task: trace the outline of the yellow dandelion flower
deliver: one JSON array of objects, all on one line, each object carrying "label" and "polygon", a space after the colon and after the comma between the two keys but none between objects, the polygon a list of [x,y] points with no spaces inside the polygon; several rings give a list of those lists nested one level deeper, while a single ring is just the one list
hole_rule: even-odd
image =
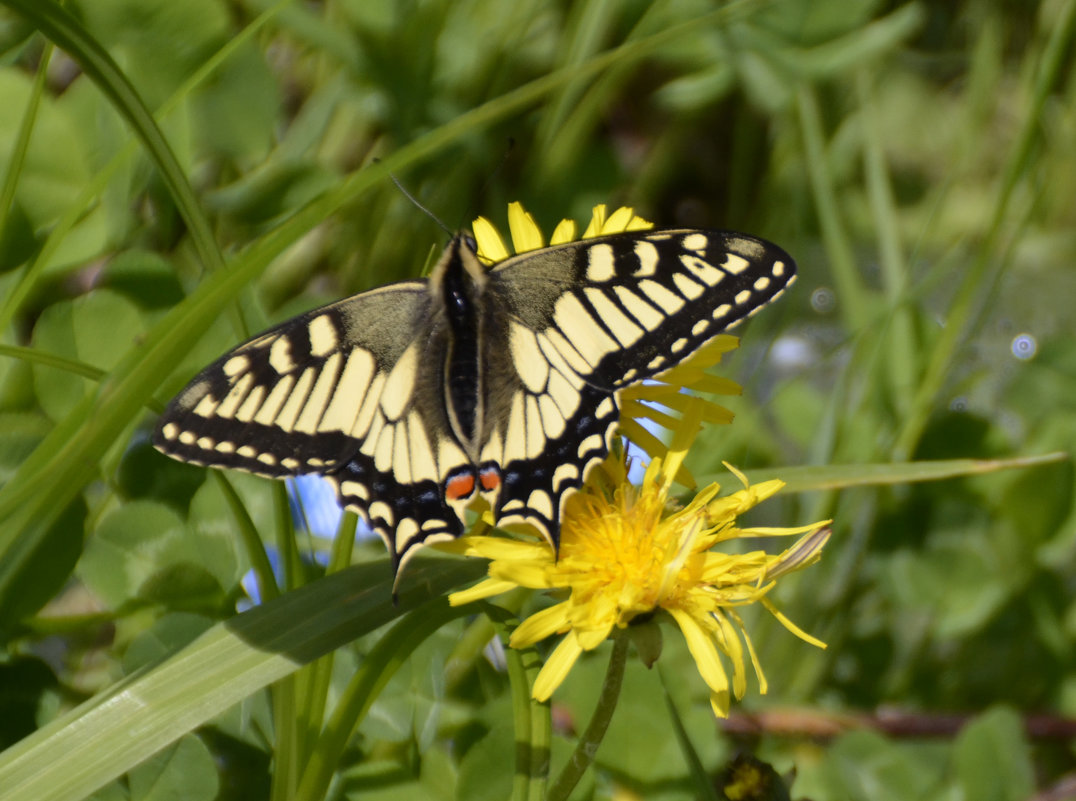
[{"label": "yellow dandelion flower", "polygon": [[[559,555],[545,542],[472,534],[446,546],[449,550],[490,559],[489,578],[449,597],[452,604],[462,604],[519,587],[559,591],[567,598],[528,617],[511,635],[509,645],[520,649],[553,635],[563,635],[537,677],[532,693],[539,702],[549,698],[583,652],[594,649],[618,628],[625,628],[640,616],[663,611],[677,624],[711,693],[712,710],[719,716],[728,715],[731,694],[740,699],[746,691],[746,661],[750,660],[762,693],[767,691],[765,676],[737,608],[757,601],[795,635],[820,648],[825,645],[796,627],[767,597],[779,576],[815,562],[830,533],[819,523],[797,528],[738,528],[736,517],[777,492],[784,484],[776,480],[753,485],[733,469],[744,488],[720,499],[718,484],[707,486],[682,508],[671,508],[670,488],[701,421],[702,404],[689,403],[665,457],[652,460],[639,487],[629,484],[624,458],[612,456],[592,472],[585,486],[568,500],[562,522]],[[712,549],[716,544],[737,538],[805,534],[794,545],[776,556],[759,550],[743,553],[723,553]]]}]

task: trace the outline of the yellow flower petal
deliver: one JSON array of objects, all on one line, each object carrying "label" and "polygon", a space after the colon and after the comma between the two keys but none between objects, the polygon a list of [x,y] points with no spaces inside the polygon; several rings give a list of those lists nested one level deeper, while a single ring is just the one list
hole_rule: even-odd
[{"label": "yellow flower petal", "polygon": [[760,661],[754,648],[753,643],[743,624],[742,620],[736,615],[735,619],[740,628],[749,656],[759,684],[759,693],[763,695],[767,693],[768,689],[768,682],[766,678]]},{"label": "yellow flower petal", "polygon": [[728,679],[711,635],[700,626],[695,618],[676,608],[670,608],[669,611],[683,633],[687,644],[701,676],[714,693],[728,692]]},{"label": "yellow flower petal", "polygon": [[468,554],[486,559],[509,559],[516,562],[523,561],[543,562],[549,559],[550,547],[545,543],[525,542],[521,539],[512,539],[502,536],[476,536],[468,535],[454,541],[465,544],[468,549]]},{"label": "yellow flower petal", "polygon": [[548,700],[552,693],[562,682],[582,652],[571,631],[558,645],[547,659],[545,664],[539,673],[532,689],[532,697],[539,702]]},{"label": "yellow flower petal", "polygon": [[620,207],[610,215],[606,215],[607,207],[603,204],[599,204],[593,208],[592,218],[582,237],[584,239],[628,231],[647,230],[653,227],[653,223],[634,215],[633,209],[629,207]]},{"label": "yellow flower petal", "polygon": [[712,710],[716,717],[725,718],[729,717],[730,703],[730,694],[725,690],[724,692],[712,692],[710,696],[710,702]]},{"label": "yellow flower petal", "polygon": [[579,645],[585,651],[592,650],[598,647],[611,634],[613,627],[613,620],[609,619],[607,625],[588,629],[576,628],[573,629]]},{"label": "yellow flower petal", "polygon": [[483,599],[504,593],[515,588],[516,584],[509,581],[487,579],[467,589],[455,592],[449,595],[449,602],[451,606],[461,606],[474,601]]},{"label": "yellow flower petal", "polygon": [[618,233],[628,230],[628,225],[635,219],[633,211],[630,207],[620,207],[608,218],[602,228],[602,234]]},{"label": "yellow flower petal", "polygon": [[[641,425],[637,420],[625,415],[620,418],[620,433],[646,454],[653,460],[659,460],[667,454],[668,449],[665,443],[652,433]],[[684,487],[691,488],[697,485],[690,471],[685,466],[681,465],[675,475],[675,482]]]},{"label": "yellow flower petal", "polygon": [[569,626],[568,609],[568,603],[560,603],[533,614],[521,623],[512,633],[509,640],[509,646],[516,648],[525,647],[564,630]]},{"label": "yellow flower petal", "polygon": [[550,245],[558,245],[577,240],[577,226],[575,220],[563,219],[558,224],[553,233],[550,239]]},{"label": "yellow flower petal", "polygon": [[[776,479],[756,485],[752,485],[748,488],[711,502],[708,512],[714,519],[728,519],[737,517],[773,495],[784,486],[784,482]],[[739,474],[743,481],[742,474]]]},{"label": "yellow flower petal", "polygon": [[473,221],[472,228],[478,248],[478,257],[488,264],[505,260],[509,257],[509,253],[499,232],[491,222],[484,217],[480,216]]},{"label": "yellow flower petal", "polygon": [[[677,369],[690,369],[705,370],[719,363],[725,354],[739,348],[739,338],[729,334],[719,334],[705,344],[677,365],[665,372],[670,372]],[[658,374],[660,378],[663,374]]]},{"label": "yellow flower petal", "polygon": [[783,614],[767,599],[763,598],[760,602],[787,629],[801,639],[822,649],[827,649],[826,643],[810,635],[802,630]]},{"label": "yellow flower petal", "polygon": [[490,576],[497,578],[511,581],[520,586],[532,589],[543,589],[552,587],[547,572],[547,566],[533,561],[520,561],[510,562],[506,560],[502,562],[494,562],[490,567]]},{"label": "yellow flower petal", "polygon": [[689,403],[674,434],[670,444],[663,468],[663,472],[666,477],[662,488],[665,492],[670,489],[673,478],[681,465],[700,428],[701,418],[701,402],[697,399],[692,399],[693,403]]},{"label": "yellow flower petal", "polygon": [[490,536],[469,534],[461,538],[436,543],[432,546],[440,551],[490,559],[531,560],[544,561],[550,552],[549,546],[543,542],[517,540],[499,536]]},{"label": "yellow flower petal", "polygon": [[592,217],[581,238],[586,239],[595,237],[601,235],[604,226],[606,215],[606,208],[605,204],[598,204],[592,208]]},{"label": "yellow flower petal", "polygon": [[509,204],[508,219],[515,252],[520,253],[539,249],[545,246],[540,228],[529,213],[525,211],[519,202],[513,202]]},{"label": "yellow flower petal", "polygon": [[[610,218],[606,219],[606,206],[599,205],[594,207],[591,221],[582,238],[634,230],[645,230],[653,227],[652,223],[634,215],[631,208],[619,208]],[[531,215],[516,201],[509,204],[509,227],[515,252],[522,253],[545,247],[541,230]],[[478,248],[478,256],[483,263],[489,265],[505,260],[511,256],[498,230],[485,217],[477,217],[472,226]],[[558,224],[550,241],[552,245],[562,244],[576,240],[577,227],[574,221],[565,219]]]},{"label": "yellow flower petal", "polygon": [[742,698],[746,691],[746,674],[742,641],[739,636],[739,632],[732,624],[727,615],[720,610],[713,615],[718,624],[721,635],[722,649],[728,658],[733,668],[732,690],[736,698]]}]

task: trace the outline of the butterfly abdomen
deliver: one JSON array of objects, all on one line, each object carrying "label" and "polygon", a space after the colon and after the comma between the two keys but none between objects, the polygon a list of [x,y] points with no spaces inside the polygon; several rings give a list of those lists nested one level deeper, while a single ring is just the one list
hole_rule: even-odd
[{"label": "butterfly abdomen", "polygon": [[474,459],[476,438],[480,429],[481,389],[480,341],[483,335],[482,304],[485,273],[472,252],[461,247],[461,237],[456,237],[446,252],[447,261],[437,287],[447,327],[446,354],[442,364],[431,364],[430,369],[444,371],[445,401],[451,427],[461,445]]}]

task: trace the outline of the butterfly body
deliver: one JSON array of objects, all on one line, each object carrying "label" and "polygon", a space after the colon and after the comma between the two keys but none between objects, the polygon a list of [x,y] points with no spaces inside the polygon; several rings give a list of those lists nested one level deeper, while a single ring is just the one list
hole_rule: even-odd
[{"label": "butterfly body", "polygon": [[307,312],[240,345],[203,370],[167,407],[153,441],[159,450],[184,461],[278,477],[318,472],[332,482],[343,505],[360,513],[386,542],[398,569],[420,544],[461,535],[465,509],[479,494],[487,500],[499,523],[529,523],[556,546],[562,506],[592,465],[607,455],[617,422],[621,389],[669,368],[777,296],[794,277],[795,263],[778,247],[743,234],[689,230],[647,230],[608,235],[523,253],[487,269],[479,260],[470,236],[453,237],[428,280],[395,283]]}]

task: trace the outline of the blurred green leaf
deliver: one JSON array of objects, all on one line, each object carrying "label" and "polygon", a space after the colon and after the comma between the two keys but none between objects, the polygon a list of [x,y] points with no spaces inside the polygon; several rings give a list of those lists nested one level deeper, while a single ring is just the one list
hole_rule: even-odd
[{"label": "blurred green leaf", "polygon": [[150,501],[133,501],[104,516],[87,545],[79,567],[79,576],[114,610],[130,600],[140,599],[174,605],[186,598],[190,602],[203,604],[222,599],[224,590],[232,586],[236,570],[234,545],[227,536],[206,536],[206,532],[192,529],[169,507]]},{"label": "blurred green leaf", "polygon": [[[121,354],[135,345],[146,329],[142,314],[128,299],[109,290],[98,290],[78,297],[71,301],[54,304],[45,309],[35,326],[33,344],[42,351],[76,360],[106,370],[115,366]],[[96,383],[64,371],[49,367],[34,365],[34,386],[41,405],[52,419],[60,419],[71,413],[78,401],[96,388]]]},{"label": "blurred green leaf", "polygon": [[143,250],[129,250],[117,254],[105,267],[98,282],[100,288],[107,289],[122,295],[135,303],[143,310],[150,310],[168,308],[179,302],[183,296],[183,289],[176,277],[174,265],[157,253]]},{"label": "blurred green leaf", "polygon": [[[32,246],[37,232],[55,223],[82,186],[92,177],[92,165],[80,134],[80,126],[84,121],[70,114],[66,108],[46,96],[39,107],[15,194],[15,214],[5,225],[4,250],[6,266],[13,266],[37,248]],[[48,263],[52,266],[71,267],[97,254],[105,243],[104,217],[99,214],[89,214],[81,221],[75,234],[68,237],[63,246]],[[0,106],[7,109],[25,109],[31,90],[31,81],[15,69],[0,69]],[[8,162],[22,115],[8,113],[0,118],[0,162]]]},{"label": "blurred green leaf", "polygon": [[44,694],[56,692],[59,688],[57,676],[43,660],[32,656],[21,656],[0,664],[0,710],[4,711],[0,718],[0,750],[5,749],[32,733],[38,726],[38,714],[45,705],[43,698]]},{"label": "blurred green leaf", "polygon": [[179,512],[186,513],[196,492],[206,481],[206,471],[195,466],[170,460],[153,448],[148,436],[143,436],[132,441],[121,457],[116,476],[116,489],[125,499],[153,499],[169,504]]},{"label": "blurred green leaf", "polygon": [[848,801],[905,801],[903,799],[929,797],[928,792],[938,784],[943,767],[925,753],[897,746],[876,733],[865,731],[842,735],[827,751],[824,770],[828,773],[830,792]]},{"label": "blurred green leaf", "polygon": [[43,415],[27,412],[1,412],[0,417],[0,485],[9,480],[24,460],[44,436],[48,429],[48,421]]},{"label": "blurred green leaf", "polygon": [[212,756],[201,740],[192,735],[186,735],[133,769],[128,776],[131,801],[170,801],[177,798],[193,801],[213,801],[217,796],[219,785],[216,767]]},{"label": "blurred green leaf", "polygon": [[79,566],[79,576],[110,608],[117,609],[126,602],[141,596],[145,585],[179,560],[194,562],[195,550],[187,547],[186,527],[183,520],[167,507],[143,500],[122,506],[103,517],[87,544]]},{"label": "blurred green leaf", "polygon": [[480,739],[469,748],[460,763],[458,781],[453,797],[473,799],[477,801],[494,801],[511,797],[517,745],[513,730],[510,711],[503,703],[498,710],[500,714],[493,716],[497,721]]},{"label": "blurred green leaf", "polygon": [[1030,751],[1019,715],[1007,708],[996,708],[983,714],[963,728],[955,742],[954,763],[958,785],[963,797],[979,799],[983,801],[1016,801],[1030,797],[1035,791],[1034,769],[1030,759]]},{"label": "blurred green leaf", "polygon": [[[193,124],[196,136],[204,148],[222,159],[242,163],[248,163],[265,158],[274,144],[273,128],[281,101],[280,91],[266,58],[250,44],[246,44],[230,57],[227,69],[218,73],[217,79],[206,84],[193,98]],[[198,9],[184,3],[183,9],[197,15]]]},{"label": "blurred green leaf", "polygon": [[[17,196],[21,200],[22,211],[37,227],[52,222],[65,208],[71,197],[90,176],[90,167],[77,134],[77,127],[47,99],[39,108],[31,142],[20,178]],[[14,70],[4,69],[0,71],[0,102],[7,109],[24,109],[31,91],[31,83],[25,76]],[[5,114],[0,125],[0,153],[10,153],[20,120],[20,114]]]},{"label": "blurred green leaf", "polygon": [[156,663],[194,641],[217,621],[201,615],[185,612],[173,612],[165,615],[157,620],[152,627],[135,637],[125,651],[122,664],[125,674],[130,675],[141,669]]},{"label": "blurred green leaf", "polygon": [[0,273],[8,271],[19,266],[31,257],[38,247],[33,224],[24,211],[20,203],[14,202],[6,217],[0,237]]},{"label": "blurred green leaf", "polygon": [[1072,461],[1068,460],[1057,464],[1047,465],[1025,470],[1012,478],[999,502],[999,509],[1012,523],[1018,533],[1021,549],[1031,549],[1046,542],[1053,533],[1059,530],[1073,509],[1073,496],[1076,478]]},{"label": "blurred green leaf", "polygon": [[1021,586],[1027,570],[1000,561],[991,541],[985,537],[969,543],[965,530],[952,531],[944,541],[924,553],[904,552],[894,554],[888,564],[882,587],[892,592],[899,607],[917,608],[924,614],[936,636],[945,639],[966,635],[982,626],[1009,600],[1014,589]]},{"label": "blurred green leaf", "polygon": [[81,496],[77,496],[58,508],[42,530],[38,548],[27,559],[24,571],[0,593],[0,630],[11,629],[23,618],[38,611],[66,585],[82,553],[87,508],[85,500]]},{"label": "blurred green leaf", "polygon": [[329,189],[336,183],[337,178],[315,163],[299,161],[286,161],[278,160],[267,163],[265,167],[248,173],[238,181],[214,191],[207,196],[206,201],[210,207],[248,224],[264,223],[308,202]]}]

